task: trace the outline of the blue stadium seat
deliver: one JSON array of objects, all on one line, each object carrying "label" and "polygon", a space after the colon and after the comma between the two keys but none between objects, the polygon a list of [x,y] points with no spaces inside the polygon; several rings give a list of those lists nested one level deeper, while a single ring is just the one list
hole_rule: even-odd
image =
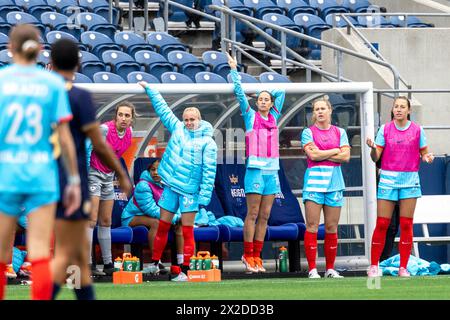
[{"label": "blue stadium seat", "polygon": [[79,49],[82,50],[87,51],[87,49],[85,45],[81,43],[79,43],[78,39],[73,36],[72,34],[61,31],[51,31],[46,34],[46,38],[47,42],[51,45],[52,44],[58,40],[63,39],[68,39],[73,41],[78,44]]},{"label": "blue stadium seat", "polygon": [[[263,16],[262,20],[288,29],[302,34],[302,27],[297,25],[289,18],[283,15],[272,13],[270,13]],[[292,49],[295,49],[301,47],[302,40],[298,37],[293,36],[286,33],[286,46]],[[281,41],[281,34],[279,31],[270,29],[271,28],[266,28],[265,31],[279,41]],[[266,47],[271,47],[273,46],[270,41],[266,40]],[[277,47],[277,54],[279,50]]]},{"label": "blue stadium seat", "polygon": [[89,52],[85,51],[80,51],[80,72],[85,75],[91,79],[93,79],[93,75],[98,72],[105,71],[106,71],[106,67],[104,63],[95,55]]},{"label": "blue stadium seat", "polygon": [[0,18],[2,18],[6,20],[7,15],[9,12],[22,11],[22,9],[18,6],[17,6],[13,0],[0,0]]},{"label": "blue stadium seat", "polygon": [[432,164],[428,164],[421,161],[420,164],[419,174],[422,192],[423,195],[441,195],[448,194],[446,188],[446,175],[448,176],[446,170],[448,166],[446,157],[435,157],[435,158]]},{"label": "blue stadium seat", "polygon": [[113,50],[107,50],[102,53],[102,59],[105,64],[110,66],[110,70],[124,79],[126,79],[129,73],[135,71],[140,71],[140,65],[135,61],[133,57],[121,51]]},{"label": "blue stadium seat", "polygon": [[168,53],[167,60],[171,63],[177,66],[177,71],[188,76],[192,81],[195,81],[195,74],[199,72],[206,71],[208,67],[196,57],[193,55],[184,51],[176,50]]},{"label": "blue stadium seat", "polygon": [[197,72],[199,73],[195,74],[195,82],[198,83],[227,83],[225,79],[219,75],[216,74],[211,72]]},{"label": "blue stadium seat", "polygon": [[[339,16],[335,16],[332,14],[330,14],[325,17],[325,18],[326,23],[333,27],[333,15],[335,19],[334,21],[334,25],[338,28],[342,28],[347,26],[347,22],[344,20]],[[345,17],[356,27],[362,27],[355,18],[354,18],[350,16]]]},{"label": "blue stadium seat", "polygon": [[161,83],[167,83],[165,84],[176,83],[193,83],[193,81],[187,76],[183,74],[175,72],[166,72],[161,75]]},{"label": "blue stadium seat", "polygon": [[89,48],[89,51],[96,55],[97,57],[102,58],[102,53],[107,50],[121,50],[120,46],[112,41],[109,37],[101,33],[93,31],[88,31],[81,34],[81,42]]},{"label": "blue stadium seat", "polygon": [[98,72],[93,75],[94,84],[95,83],[126,83],[126,81],[121,77],[120,76],[113,73],[108,72],[104,71],[106,72]]},{"label": "blue stadium seat", "polygon": [[81,12],[85,12],[87,10],[84,8],[80,7],[77,0],[47,0],[47,4],[52,7],[53,7],[59,12],[67,16],[70,16],[77,13]]},{"label": "blue stadium seat", "polygon": [[92,83],[92,80],[87,76],[81,73],[76,72],[74,76],[73,83]]},{"label": "blue stadium seat", "polygon": [[[109,23],[109,2],[106,0],[79,0],[79,6],[87,10],[87,11],[92,12],[101,16],[107,20]],[[119,25],[120,15],[120,10],[114,6],[112,7],[113,19],[111,23],[111,24],[115,25]]]},{"label": "blue stadium seat", "polygon": [[1,33],[0,34],[0,50],[7,49],[8,43],[9,43],[9,39],[8,35]]},{"label": "blue stadium seat", "polygon": [[160,32],[153,32],[148,35],[146,41],[154,47],[158,49],[158,53],[166,57],[170,51],[179,50],[185,51],[189,48],[185,44],[181,43],[178,39],[166,33]]},{"label": "blue stadium seat", "polygon": [[[261,83],[255,77],[249,74],[241,72],[239,72],[239,76],[241,81],[241,83]],[[232,83],[231,75],[229,74],[228,73],[227,79],[228,83]]]},{"label": "blue stadium seat", "polygon": [[366,13],[368,8],[372,6],[370,2],[367,0],[343,0],[342,5],[343,6],[349,9],[350,9],[351,12],[358,13]]},{"label": "blue stadium seat", "polygon": [[136,72],[131,72],[127,75],[127,79],[128,83],[136,83],[140,81],[145,81],[148,83],[160,83],[160,81],[154,76],[145,72],[139,71],[134,71]]},{"label": "blue stadium seat", "polygon": [[254,17],[260,19],[266,14],[271,13],[275,13],[283,15],[284,14],[284,10],[283,9],[279,7],[270,0],[244,0],[244,5],[254,10]]},{"label": "blue stadium seat", "polygon": [[[301,13],[294,16],[294,21],[297,25],[302,26],[305,31],[307,35],[321,40],[321,33],[331,28],[331,26],[329,25],[319,17],[314,15]],[[320,46],[314,43],[307,41],[307,46],[313,49],[320,49]]]},{"label": "blue stadium seat", "polygon": [[[230,68],[228,64],[228,59],[226,54],[222,52],[216,51],[207,51],[202,54],[202,59],[203,63],[209,67],[211,71],[221,76],[222,78],[226,79],[230,71]],[[242,64],[237,66],[238,71],[241,71],[243,68]]]},{"label": "blue stadium seat", "polygon": [[347,13],[351,11],[347,8],[348,7],[343,6],[335,0],[309,0],[310,7],[311,6],[317,9],[318,9],[320,17],[322,17],[324,20],[327,15],[335,13]]},{"label": "blue stadium seat", "polygon": [[36,18],[30,14],[24,12],[18,11],[11,11],[13,12],[9,12],[6,16],[6,21],[12,25],[12,26],[22,24],[31,24],[38,28],[42,35],[46,34],[46,27]]},{"label": "blue stadium seat", "polygon": [[85,31],[94,31],[99,32],[107,36],[111,39],[114,39],[114,35],[116,31],[116,26],[111,24],[104,18],[94,13],[87,12],[83,12],[76,15],[75,22],[83,27]]},{"label": "blue stadium seat", "polygon": [[390,16],[390,22],[397,27],[404,27],[421,28],[434,27],[430,24],[428,24],[423,22],[418,18],[414,16],[408,16],[405,20],[405,16],[399,15],[401,16]]},{"label": "blue stadium seat", "polygon": [[47,26],[50,30],[61,31],[71,34],[78,40],[80,40],[80,36],[82,31],[82,29],[75,24],[71,24],[69,27],[68,21],[68,17],[60,13],[54,12],[43,12],[40,18],[42,23]]},{"label": "blue stadium seat", "polygon": [[[236,21],[236,40],[239,42],[243,42],[247,44],[251,43],[251,42],[255,35],[253,35],[248,31],[250,30],[247,25],[241,21]],[[228,7],[235,12],[245,15],[249,16],[253,16],[253,12],[252,8],[246,6],[239,0],[228,0]],[[223,6],[224,4],[224,0],[212,0],[212,5]],[[218,17],[220,17],[220,13],[221,12],[217,11],[213,13]],[[220,28],[217,25],[216,28]]]},{"label": "blue stadium seat", "polygon": [[153,75],[158,79],[161,80],[161,75],[165,72],[174,71],[174,66],[169,62],[161,55],[158,53],[146,50],[136,52],[135,57],[136,62],[140,64],[145,67],[145,71]]},{"label": "blue stadium seat", "polygon": [[389,21],[384,17],[380,15],[373,15],[371,16],[358,16],[357,19],[359,24],[364,27],[371,28],[395,28],[396,26]]},{"label": "blue stadium seat", "polygon": [[40,65],[45,68],[50,62],[50,50],[41,50],[37,58],[37,64]]},{"label": "blue stadium seat", "polygon": [[260,74],[259,79],[261,83],[289,83],[291,82],[289,78],[288,77],[275,72],[265,72]]},{"label": "blue stadium seat", "polygon": [[114,39],[115,43],[116,43],[123,47],[124,51],[130,55],[134,57],[137,51],[144,50],[155,51],[152,45],[148,44],[143,37],[139,36],[134,32],[119,32],[115,34]]},{"label": "blue stadium seat", "polygon": [[53,8],[46,4],[48,3],[44,0],[15,0],[16,5],[20,6],[26,11],[37,19],[40,19],[42,13],[46,12],[53,11]]},{"label": "blue stadium seat", "polygon": [[[184,22],[188,20],[188,16],[184,10],[180,8],[173,6],[169,6],[169,21],[180,22]],[[177,0],[176,2],[186,6],[190,8],[193,8],[194,4],[194,0]],[[164,6],[160,6],[160,9],[158,13],[158,16],[162,17],[163,15]]]},{"label": "blue stadium seat", "polygon": [[[9,64],[12,64],[13,62],[12,56],[11,52],[7,49],[2,49],[0,52],[0,66],[5,66]],[[1,48],[1,44],[0,42],[0,46]],[[1,33],[0,35],[1,37]]]},{"label": "blue stadium seat", "polygon": [[317,11],[305,1],[301,0],[277,0],[276,2],[278,6],[284,9],[286,14],[289,18],[293,19],[294,16],[299,13],[309,13],[314,15],[318,12]]},{"label": "blue stadium seat", "polygon": [[7,23],[1,16],[0,19],[0,33],[9,34],[11,28],[11,24]]}]

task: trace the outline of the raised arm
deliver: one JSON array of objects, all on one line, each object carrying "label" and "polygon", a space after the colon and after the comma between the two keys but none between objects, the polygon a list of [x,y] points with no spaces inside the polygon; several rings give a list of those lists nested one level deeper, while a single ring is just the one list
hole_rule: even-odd
[{"label": "raised arm", "polygon": [[275,89],[270,91],[272,95],[274,98],[274,104],[270,111],[275,118],[277,119],[280,117],[284,103],[285,97],[285,90],[283,89]]},{"label": "raised arm", "polygon": [[244,117],[248,115],[251,111],[253,109],[251,109],[247,99],[241,85],[241,80],[239,79],[239,75],[237,69],[237,63],[236,59],[227,54],[228,56],[228,63],[231,69],[230,72],[231,78],[233,82],[234,88],[234,92],[239,103],[240,108],[241,112]]},{"label": "raised arm", "polygon": [[159,92],[151,88],[147,82],[143,81],[138,83],[145,89],[146,93],[151,101],[154,109],[157,114],[160,118],[163,124],[171,133],[175,130],[178,125],[182,124],[180,120],[176,117],[172,111],[168,106],[166,102]]}]

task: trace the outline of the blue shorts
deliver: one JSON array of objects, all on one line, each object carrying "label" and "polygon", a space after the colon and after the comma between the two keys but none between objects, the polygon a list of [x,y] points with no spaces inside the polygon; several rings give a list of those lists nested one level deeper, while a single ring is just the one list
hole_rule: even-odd
[{"label": "blue shorts", "polygon": [[3,192],[5,193],[0,193],[0,212],[10,216],[18,217],[22,215],[27,215],[39,208],[46,205],[57,202],[59,199],[59,192],[45,192],[33,194],[13,193]]},{"label": "blue shorts", "polygon": [[343,205],[344,198],[343,197],[343,191],[325,192],[316,192],[304,191],[303,194],[303,202],[305,202],[309,200],[321,205],[324,205],[332,207],[342,207]]},{"label": "blue shorts", "polygon": [[244,184],[245,192],[246,194],[253,193],[263,195],[271,195],[276,194],[281,192],[279,179],[277,170],[264,171],[264,170],[253,168],[247,168],[245,173]]},{"label": "blue shorts", "polygon": [[380,199],[392,201],[396,201],[404,199],[414,198],[418,198],[422,196],[421,189],[420,187],[409,187],[411,188],[389,189],[378,188],[377,195],[377,199]]},{"label": "blue shorts", "polygon": [[176,213],[179,208],[181,213],[192,212],[198,212],[199,210],[198,198],[198,194],[183,195],[176,192],[172,190],[168,187],[164,185],[164,190],[158,202],[158,206],[170,212]]},{"label": "blue shorts", "polygon": [[124,226],[129,226],[129,224],[133,219],[136,216],[131,216],[124,219],[121,219],[121,225]]}]

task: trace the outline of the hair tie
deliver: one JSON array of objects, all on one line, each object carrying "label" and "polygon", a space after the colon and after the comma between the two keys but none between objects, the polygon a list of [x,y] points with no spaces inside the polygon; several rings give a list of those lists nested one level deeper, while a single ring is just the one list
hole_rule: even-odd
[{"label": "hair tie", "polygon": [[40,45],[34,40],[26,40],[22,45],[22,51],[28,51],[30,49],[34,49],[38,47]]}]

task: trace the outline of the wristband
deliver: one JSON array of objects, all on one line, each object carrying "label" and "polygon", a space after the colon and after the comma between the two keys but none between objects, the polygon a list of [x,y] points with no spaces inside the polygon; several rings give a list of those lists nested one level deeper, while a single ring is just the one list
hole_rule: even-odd
[{"label": "wristband", "polygon": [[68,177],[68,184],[71,185],[79,185],[81,181],[80,180],[80,176],[78,175],[72,175]]}]

